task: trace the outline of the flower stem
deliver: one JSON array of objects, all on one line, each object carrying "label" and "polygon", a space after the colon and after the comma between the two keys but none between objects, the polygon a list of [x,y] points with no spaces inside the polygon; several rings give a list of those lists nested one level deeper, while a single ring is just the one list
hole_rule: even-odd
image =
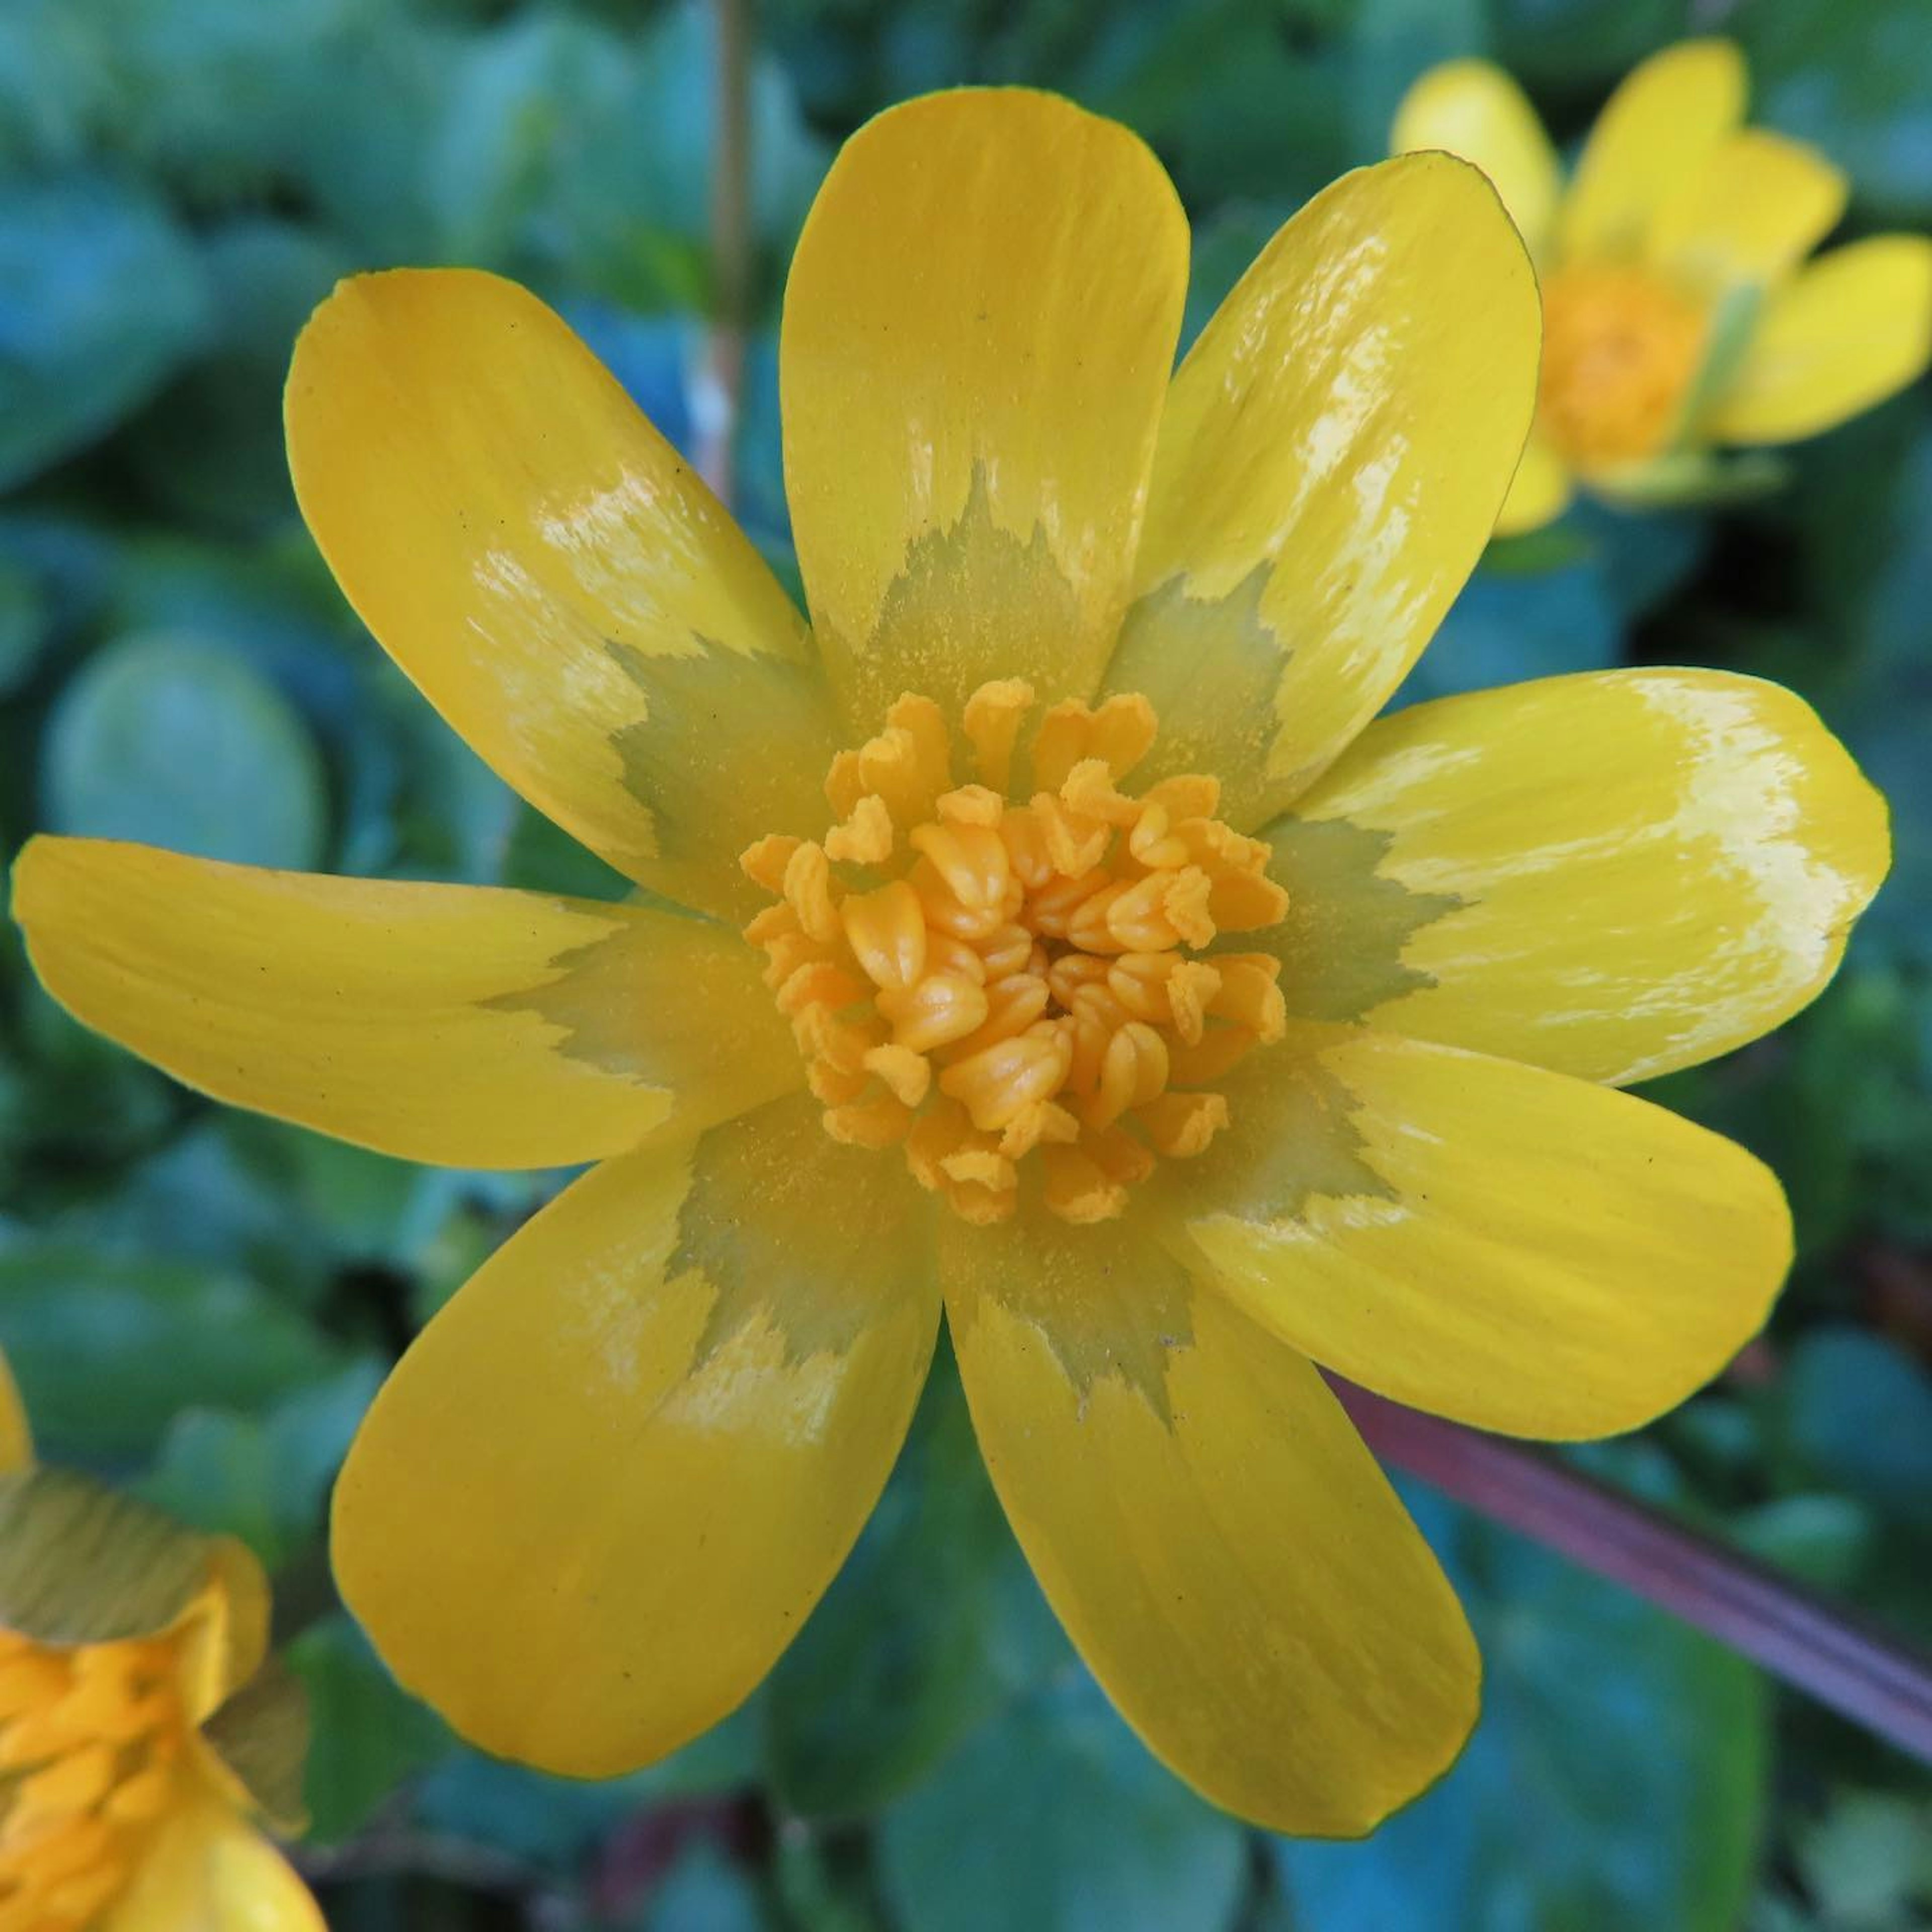
[{"label": "flower stem", "polygon": [[742,387],[752,275],[749,91],[752,35],[749,0],[712,0],[716,35],[714,151],[710,214],[712,298],[703,364],[694,392],[694,459],[700,475],[721,502],[729,506],[734,490],[733,452]]},{"label": "flower stem", "polygon": [[1932,1762],[1932,1659],[1752,1558],[1699,1534],[1543,1451],[1412,1411],[1336,1379],[1336,1391],[1370,1446],[1384,1462],[1420,1478],[1451,1498],[1663,1607],[1755,1661],[1770,1673],[1921,1761]]}]

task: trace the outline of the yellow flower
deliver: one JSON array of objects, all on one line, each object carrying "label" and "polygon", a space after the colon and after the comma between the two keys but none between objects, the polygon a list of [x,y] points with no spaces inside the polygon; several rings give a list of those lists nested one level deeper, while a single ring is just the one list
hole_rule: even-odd
[{"label": "yellow flower", "polygon": [[1398,159],[1342,179],[1283,227],[1174,373],[1189,244],[1172,187],[1131,134],[1045,94],[968,90],[888,112],[847,144],[818,197],[790,273],[780,344],[784,458],[808,627],[728,516],[556,316],[512,284],[475,272],[397,272],[345,283],[300,340],[286,398],[302,508],[350,601],[437,708],[524,796],[670,905],[267,874],[122,844],[40,839],[16,868],[16,904],[44,982],[76,1013],[205,1090],[405,1156],[468,1166],[600,1162],[510,1241],[426,1329],[374,1405],[336,1492],[334,1558],[345,1595],[402,1680],[491,1750],[578,1774],[613,1773],[673,1750],[736,1707],[796,1634],[859,1532],[902,1440],[945,1311],[988,1466],[1048,1598],[1116,1703],[1160,1756],[1221,1805],[1290,1831],[1358,1834],[1442,1772],[1474,1720],[1480,1665],[1450,1587],[1312,1364],[1492,1430],[1575,1438],[1633,1427],[1696,1388],[1760,1325],[1788,1262],[1788,1222],[1776,1181],[1738,1148],[1605,1085],[1690,1064],[1772,1027],[1820,988],[1888,862],[1883,807],[1805,706],[1777,688],[1715,673],[1646,670],[1564,679],[1372,718],[1480,554],[1532,415],[1539,323],[1531,267],[1489,184],[1450,156]]},{"label": "yellow flower", "polygon": [[1568,187],[1535,111],[1508,74],[1483,60],[1455,60],[1417,81],[1397,110],[1390,144],[1396,153],[1443,149],[1472,160],[1489,174],[1527,243],[1542,278],[1545,336],[1537,424],[1496,527],[1503,535],[1537,528],[1562,512],[1578,484],[1609,500],[1636,504],[1694,497],[1724,487],[1716,446],[1783,445],[1821,433],[1884,400],[1918,377],[1932,357],[1932,241],[1912,234],[1882,235],[1805,260],[1838,220],[1847,197],[1844,176],[1815,149],[1766,130],[1742,127],[1747,79],[1738,50],[1722,40],[1698,40],[1667,48],[1633,70],[1603,110]]},{"label": "yellow flower", "polygon": [[199,1535],[71,1473],[34,1467],[23,1410],[4,1363],[0,1363],[0,1932],[326,1932],[309,1892],[250,1820],[261,1810],[293,1824],[305,1727],[298,1691],[266,1664],[268,1587],[252,1556],[233,1540]]}]

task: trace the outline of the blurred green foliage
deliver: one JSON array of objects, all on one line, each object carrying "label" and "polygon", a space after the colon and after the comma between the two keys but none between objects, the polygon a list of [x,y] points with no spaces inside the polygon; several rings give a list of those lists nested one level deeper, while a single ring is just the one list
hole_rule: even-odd
[{"label": "blurred green foliage", "polygon": [[[317,1706],[310,1862],[335,1924],[362,1932],[527,1924],[690,1932],[1319,1928],[1891,1932],[1932,1914],[1932,1785],[1917,1772],[1651,1610],[1424,1496],[1416,1506],[1467,1594],[1489,1658],[1488,1710],[1470,1752],[1438,1789],[1365,1845],[1267,1843],[1206,1808],[1151,1761],[1096,1693],[1043,1609],[980,1472],[955,1378],[943,1361],[877,1520],[795,1648],[746,1712],[668,1764],[608,1785],[568,1785],[483,1760],[392,1687],[332,1597],[322,1535],[328,1481],[387,1361],[556,1179],[424,1172],[208,1107],[72,1024],[34,991],[11,932],[0,936],[0,1327],[49,1454],[106,1472],[194,1521],[244,1536],[275,1574],[280,1628]],[[340,273],[392,262],[470,262],[519,276],[561,307],[669,435],[685,440],[710,289],[711,26],[699,6],[598,0],[7,0],[0,7],[0,848],[40,827],[143,838],[238,860],[615,892],[622,886],[518,802],[434,718],[347,614],[295,518],[280,451],[278,387],[295,329]],[[1599,1463],[1610,1475],[1932,1640],[1932,416],[1924,389],[1796,454],[1785,493],[1702,513],[1621,519],[1593,513],[1492,551],[1415,676],[1411,697],[1630,660],[1721,664],[1793,684],[1848,737],[1894,802],[1899,868],[1831,992],[1784,1034],[1657,1090],[1772,1160],[1797,1205],[1802,1263],[1769,1337],[1724,1386]],[[1735,32],[1754,58],[1761,118],[1826,147],[1852,176],[1852,230],[1932,220],[1932,19],[1923,0],[765,0],[752,96],[758,307],[736,459],[740,514],[782,566],[786,538],[770,338],[791,239],[837,140],[892,99],[966,79],[1053,86],[1138,127],[1174,172],[1196,224],[1193,331],[1280,218],[1338,171],[1376,156],[1402,88],[1433,59],[1483,50],[1516,68],[1561,136],[1576,135],[1627,65],[1695,25]]]}]

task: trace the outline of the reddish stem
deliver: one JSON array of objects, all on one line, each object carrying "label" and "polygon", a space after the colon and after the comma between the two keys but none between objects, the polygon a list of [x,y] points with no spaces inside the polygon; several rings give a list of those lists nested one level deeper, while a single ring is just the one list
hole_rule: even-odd
[{"label": "reddish stem", "polygon": [[1370,1446],[1384,1462],[1420,1478],[1449,1496],[1645,1598],[1732,1648],[1794,1688],[1922,1761],[1932,1762],[1932,1658],[1859,1619],[1754,1558],[1711,1541],[1543,1451],[1412,1411],[1337,1380],[1335,1390]]}]

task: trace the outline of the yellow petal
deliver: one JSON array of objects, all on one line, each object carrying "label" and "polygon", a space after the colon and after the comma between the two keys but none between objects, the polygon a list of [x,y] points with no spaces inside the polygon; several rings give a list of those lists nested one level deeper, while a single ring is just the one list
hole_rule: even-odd
[{"label": "yellow petal", "polygon": [[1269,1828],[1322,1836],[1358,1836],[1438,1776],[1460,1748],[1476,1714],[1480,1660],[1452,1591],[1372,1459],[1313,1368],[1190,1280],[1158,1248],[1122,1222],[1070,1229],[1041,1214],[1034,1222],[944,1230],[942,1263],[950,1323],[978,1438],[1007,1514],[1055,1612],[1116,1705],[1156,1756],[1214,1803]]},{"label": "yellow petal", "polygon": [[0,1356],[0,1477],[26,1468],[33,1462],[33,1445],[29,1420],[15,1379],[4,1356]]},{"label": "yellow petal", "polygon": [[984,680],[1022,673],[1044,698],[1086,694],[1100,671],[1124,608],[1157,422],[1177,338],[1189,257],[1186,218],[1160,163],[1130,131],[1046,94],[1002,88],[934,94],[880,115],[846,143],[821,189],[799,242],[786,290],[781,350],[785,468],[800,563],[826,659],[855,716],[870,720],[908,688],[957,704]]},{"label": "yellow petal", "polygon": [[1285,806],[1376,712],[1419,653],[1484,548],[1522,451],[1533,406],[1540,320],[1535,282],[1521,242],[1486,179],[1467,164],[1443,154],[1405,156],[1349,175],[1314,199],[1277,234],[1212,319],[1175,377],[1162,422],[1132,608],[1106,680],[1110,688],[1145,692],[1160,713],[1162,736],[1143,776],[1205,770],[1222,779],[1222,816],[1244,830]]},{"label": "yellow petal", "polygon": [[818,787],[838,740],[800,618],[755,551],[708,491],[560,319],[516,285],[472,270],[399,271],[345,280],[316,311],[298,340],[285,398],[290,464],[302,513],[348,599],[382,645],[455,730],[531,802],[631,876],[680,901],[736,916],[755,910],[758,896],[736,868],[736,854],[764,832],[807,830],[824,817]]},{"label": "yellow petal", "polygon": [[1234,1126],[1193,1166],[1183,1211],[1196,1249],[1243,1307],[1280,1338],[1378,1394],[1492,1431],[1549,1438],[1586,1438],[1630,1430],[1674,1406],[1716,1374],[1762,1324],[1791,1259],[1790,1220],[1776,1178],[1742,1149],[1645,1100],[1538,1069],[1364,1029],[1300,1028],[1228,1082]]},{"label": "yellow petal", "polygon": [[1916,235],[1879,236],[1833,250],[1772,292],[1732,383],[1718,399],[1708,427],[1723,441],[1750,445],[1790,442],[1822,431],[1882,400],[1918,378],[1932,358],[1932,242]]},{"label": "yellow petal", "polygon": [[[1694,1064],[1757,1037],[1810,1001],[1835,971],[1850,926],[1885,877],[1890,853],[1885,803],[1802,699],[1770,682],[1712,671],[1636,669],[1557,678],[1437,700],[1381,720],[1274,835],[1282,860],[1275,872],[1301,910],[1282,934],[1290,1010],[1322,1018],[1368,1018],[1379,1026],[1618,1084]],[[1352,1010],[1315,1009],[1297,996],[1324,954],[1348,958],[1361,997]]]},{"label": "yellow petal", "polygon": [[1589,136],[1558,218],[1558,244],[1564,257],[1635,256],[1645,253],[1658,211],[1706,166],[1720,144],[1738,125],[1744,110],[1747,80],[1742,57],[1730,41],[1708,38],[1677,44],[1643,62],[1627,76],[1606,104]]},{"label": "yellow petal", "polygon": [[320,1909],[282,1855],[254,1828],[210,1793],[199,1792],[166,1818],[124,1891],[105,1913],[98,1932],[328,1932]]},{"label": "yellow petal", "polygon": [[210,1717],[260,1670],[268,1654],[272,1604],[267,1576],[252,1551],[234,1538],[207,1538],[206,1586],[174,1626],[178,1634],[177,1670],[183,1701],[192,1721],[199,1724]]},{"label": "yellow petal", "polygon": [[1394,153],[1442,149],[1472,162],[1488,176],[1532,254],[1540,252],[1547,238],[1561,186],[1556,157],[1537,112],[1512,76],[1490,62],[1472,58],[1450,61],[1431,69],[1414,82],[1397,109],[1390,142]]},{"label": "yellow petal", "polygon": [[835,1573],[872,1507],[909,1422],[937,1330],[927,1203],[892,1161],[833,1144],[803,1100],[782,1101],[700,1138],[608,1162],[574,1185],[482,1268],[405,1354],[356,1438],[335,1495],[333,1558],[343,1594],[401,1682],[484,1748],[569,1775],[606,1776],[656,1760],[729,1714],[764,1677]]},{"label": "yellow petal", "polygon": [[1532,432],[1496,521],[1495,535],[1505,536],[1524,533],[1544,526],[1561,514],[1572,499],[1574,487],[1571,473],[1552,443]]},{"label": "yellow petal", "polygon": [[1846,178],[1814,148],[1767,130],[1748,128],[1724,140],[1659,209],[1652,231],[1651,254],[1682,278],[1717,292],[1738,284],[1767,285],[1782,278],[1830,231],[1843,213],[1847,194]]},{"label": "yellow petal", "polygon": [[725,928],[658,910],[488,888],[344,879],[244,868],[118,842],[42,837],[31,842],[14,868],[14,908],[43,985],[79,1018],[214,1096],[405,1158],[469,1167],[525,1167],[575,1163],[632,1146],[676,1111],[702,1126],[798,1084],[797,1057],[758,977],[753,950]]}]

